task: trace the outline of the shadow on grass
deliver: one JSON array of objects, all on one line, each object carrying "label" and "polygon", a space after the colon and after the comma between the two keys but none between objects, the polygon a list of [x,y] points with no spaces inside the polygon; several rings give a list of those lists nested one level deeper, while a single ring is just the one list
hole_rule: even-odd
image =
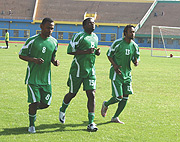
[{"label": "shadow on grass", "polygon": [[98,126],[108,124],[113,122],[110,121],[106,121],[108,122],[101,123],[97,123]]},{"label": "shadow on grass", "polygon": [[[86,128],[87,128],[88,122],[89,121],[83,121],[83,123],[79,124],[62,124],[58,123],[54,124],[42,124],[38,126],[36,126],[36,133],[40,134],[41,133],[48,133],[57,132],[74,131],[84,131],[88,132]],[[28,130],[27,132],[28,127],[21,127],[17,128],[1,128],[4,130],[0,132],[0,136],[5,135],[14,135],[29,134]],[[103,123],[99,123],[96,125],[102,125],[110,123],[111,122],[107,122]],[[76,128],[80,127],[82,126],[85,128],[83,129],[73,129]],[[54,129],[52,130],[49,129]],[[69,129],[70,128],[72,129]]]}]

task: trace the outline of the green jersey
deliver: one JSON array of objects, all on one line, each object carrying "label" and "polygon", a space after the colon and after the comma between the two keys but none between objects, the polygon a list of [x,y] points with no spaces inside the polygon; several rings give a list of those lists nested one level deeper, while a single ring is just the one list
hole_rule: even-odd
[{"label": "green jersey", "polygon": [[[74,57],[71,65],[70,74],[77,77],[87,78],[90,75],[95,75],[95,53],[91,53],[93,54],[74,55]],[[98,38],[96,34],[95,33],[89,34],[85,32],[80,32],[75,35],[74,35],[69,44],[67,51],[67,53],[76,52],[78,50],[86,50],[92,48],[97,48],[98,42]]]},{"label": "green jersey", "polygon": [[26,72],[25,84],[45,85],[51,84],[51,60],[53,56],[54,58],[57,50],[58,44],[58,43],[56,39],[51,36],[46,39],[43,39],[39,34],[29,38],[23,46],[19,53],[19,55],[33,57],[38,58],[42,58],[44,61],[45,62],[41,64],[37,64],[33,62],[28,62],[27,73]]},{"label": "green jersey", "polygon": [[110,71],[110,79],[113,80],[119,79],[124,82],[126,81],[130,81],[131,79],[131,61],[134,62],[137,57],[138,62],[140,58],[139,57],[140,53],[139,52],[139,48],[138,46],[133,40],[129,43],[126,42],[123,37],[123,39],[119,39],[115,40],[107,52],[107,56],[111,57],[115,63],[119,66],[122,66],[118,68],[121,70],[121,75],[117,75],[113,67],[114,66],[111,66]]}]

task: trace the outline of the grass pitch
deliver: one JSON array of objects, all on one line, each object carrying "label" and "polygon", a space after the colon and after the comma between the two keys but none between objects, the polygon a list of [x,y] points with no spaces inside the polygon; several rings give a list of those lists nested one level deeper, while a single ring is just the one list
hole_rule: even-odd
[{"label": "grass pitch", "polygon": [[[60,66],[56,67],[52,66],[52,79],[53,97],[51,106],[47,109],[38,111],[36,125],[37,134],[30,134],[27,132],[28,122],[28,108],[26,86],[24,82],[27,64],[26,62],[19,59],[18,54],[23,44],[10,43],[10,49],[0,49],[0,101],[0,141],[3,142],[7,141],[12,142],[16,141],[21,142],[27,141],[50,142],[62,141],[67,142],[87,142],[91,141],[102,142],[116,141],[127,142],[173,142],[180,141],[180,96],[179,94],[180,90],[179,86],[180,80],[180,59],[176,58],[158,58],[150,56],[150,50],[140,49],[141,59],[139,66],[137,67],[132,66],[132,74],[134,95],[130,96],[126,107],[119,118],[125,123],[125,125],[110,123],[111,118],[115,112],[118,104],[111,105],[108,110],[106,118],[104,118],[100,115],[101,105],[104,100],[108,100],[111,96],[111,87],[109,77],[108,79],[110,64],[105,54],[107,53],[108,47],[101,47],[101,55],[96,60],[97,85],[96,98],[96,105],[95,122],[99,129],[97,132],[87,132],[86,130],[88,123],[87,115],[88,115],[86,104],[87,100],[85,93],[81,88],[76,97],[72,101],[66,112],[66,122],[63,126],[58,120],[59,108],[62,102],[64,96],[68,91],[66,83],[70,66],[73,56],[66,55],[66,45],[60,45],[57,53],[57,57],[60,61]],[[0,43],[1,46],[5,44]]]}]

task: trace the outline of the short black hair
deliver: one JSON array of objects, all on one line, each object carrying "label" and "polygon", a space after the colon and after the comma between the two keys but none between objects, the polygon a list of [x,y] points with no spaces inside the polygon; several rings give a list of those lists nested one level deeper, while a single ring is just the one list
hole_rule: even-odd
[{"label": "short black hair", "polygon": [[132,25],[127,25],[124,29],[123,34],[124,32],[124,36],[126,36],[125,32],[126,34],[128,30],[128,29],[134,27],[132,28],[136,28]]},{"label": "short black hair", "polygon": [[82,24],[83,26],[84,27],[87,23],[89,21],[91,21],[89,20],[94,18],[89,17],[85,19],[84,19]]},{"label": "short black hair", "polygon": [[41,24],[43,25],[47,22],[51,22],[49,23],[55,22],[50,18],[45,18],[43,19]]}]

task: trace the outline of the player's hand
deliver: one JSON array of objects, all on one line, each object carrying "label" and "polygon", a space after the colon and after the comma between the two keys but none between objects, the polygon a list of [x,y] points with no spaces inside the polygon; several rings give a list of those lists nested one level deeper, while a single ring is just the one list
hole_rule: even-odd
[{"label": "player's hand", "polygon": [[134,62],[134,66],[138,66],[139,62],[138,64],[137,57]]},{"label": "player's hand", "polygon": [[87,51],[88,54],[90,54],[94,53],[95,48],[89,48]]},{"label": "player's hand", "polygon": [[39,64],[45,63],[43,62],[45,61],[41,58],[34,58],[34,63]]},{"label": "player's hand", "polygon": [[59,66],[60,65],[60,61],[58,60],[56,60],[52,62],[54,66]]},{"label": "player's hand", "polygon": [[121,70],[119,68],[122,66],[114,65],[113,64],[114,69],[116,72],[116,73],[120,75],[121,74]]},{"label": "player's hand", "polygon": [[99,56],[101,51],[100,52],[100,48],[99,48],[95,51],[95,55]]},{"label": "player's hand", "polygon": [[140,63],[136,62],[135,61],[134,66],[138,66],[138,64]]}]

